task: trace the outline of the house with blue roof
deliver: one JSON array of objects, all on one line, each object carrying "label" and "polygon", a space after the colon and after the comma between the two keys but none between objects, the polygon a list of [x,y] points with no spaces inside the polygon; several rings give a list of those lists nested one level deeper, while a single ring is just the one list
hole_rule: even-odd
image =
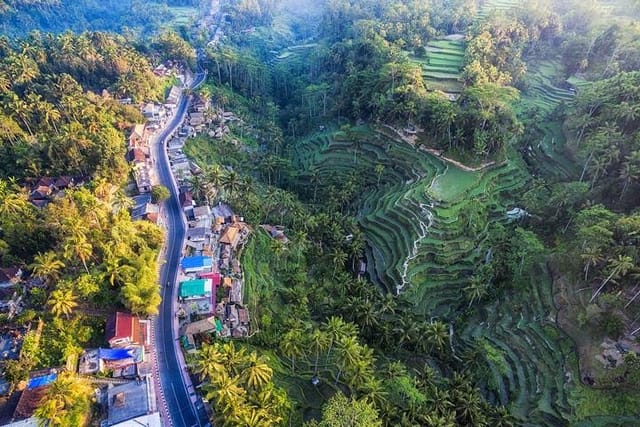
[{"label": "house with blue roof", "polygon": [[185,273],[189,273],[208,272],[212,270],[213,261],[211,257],[205,256],[194,256],[183,258],[181,262],[181,267]]}]

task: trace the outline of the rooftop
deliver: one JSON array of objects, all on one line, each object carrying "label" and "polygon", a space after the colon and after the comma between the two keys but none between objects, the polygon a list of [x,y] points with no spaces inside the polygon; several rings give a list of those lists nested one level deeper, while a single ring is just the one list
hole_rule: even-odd
[{"label": "rooftop", "polygon": [[193,269],[197,269],[201,268],[206,267],[210,268],[213,263],[211,257],[203,256],[195,256],[191,257],[186,257],[182,259],[181,264],[182,269],[186,270]]},{"label": "rooftop", "polygon": [[147,385],[145,381],[133,381],[128,383],[109,388],[107,392],[108,396],[108,412],[107,425],[110,426],[118,425],[124,421],[131,420],[140,416],[145,415],[149,412],[148,395]]},{"label": "rooftop", "polygon": [[40,387],[28,389],[24,390],[21,396],[18,404],[14,412],[14,419],[19,420],[32,417],[36,409],[38,408],[41,401],[45,395],[49,386],[45,385]]},{"label": "rooftop", "polygon": [[179,294],[180,298],[208,297],[211,295],[212,289],[212,279],[196,279],[194,280],[185,281],[180,283],[180,289]]}]

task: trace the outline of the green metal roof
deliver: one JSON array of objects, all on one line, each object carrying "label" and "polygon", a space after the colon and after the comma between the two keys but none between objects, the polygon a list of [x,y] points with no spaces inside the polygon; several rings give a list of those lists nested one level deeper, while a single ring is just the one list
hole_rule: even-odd
[{"label": "green metal roof", "polygon": [[185,281],[180,283],[180,289],[179,294],[180,298],[186,298],[202,296],[207,296],[211,295],[211,279],[196,279],[194,280]]}]

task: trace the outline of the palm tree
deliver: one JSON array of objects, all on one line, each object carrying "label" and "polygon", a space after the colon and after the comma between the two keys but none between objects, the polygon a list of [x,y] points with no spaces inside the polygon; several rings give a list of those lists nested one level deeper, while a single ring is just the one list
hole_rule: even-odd
[{"label": "palm tree", "polygon": [[348,257],[346,253],[337,247],[331,254],[331,259],[334,265],[333,277],[335,280],[335,277],[338,267],[343,268],[346,261],[347,261]]},{"label": "palm tree", "polygon": [[217,405],[224,408],[231,406],[240,406],[246,395],[246,390],[239,385],[239,378],[229,376],[225,371],[222,374],[217,376],[211,386],[207,387],[207,399],[214,399]]},{"label": "palm tree", "polygon": [[320,353],[328,349],[331,343],[331,339],[329,335],[325,332],[317,328],[313,330],[310,336],[310,342],[311,346],[315,351],[315,367],[314,365],[316,376],[318,372],[318,367],[319,357]]},{"label": "palm tree", "polygon": [[439,351],[443,349],[445,346],[449,336],[448,326],[443,322],[439,321],[435,321],[427,324],[423,332],[427,335],[424,338],[429,342],[432,347]]},{"label": "palm tree", "polygon": [[405,344],[414,342],[418,336],[419,332],[417,323],[411,318],[401,317],[393,329],[394,332],[398,338],[399,348],[402,348]]},{"label": "palm tree", "polygon": [[189,181],[194,199],[199,203],[206,201],[208,202],[209,189],[207,188],[208,186],[204,176],[200,175],[192,175]]},{"label": "palm tree", "polygon": [[93,248],[91,244],[84,235],[81,234],[67,238],[63,246],[64,255],[67,260],[71,260],[74,254],[80,259],[88,275],[89,273],[87,262],[88,258],[92,256],[93,252]]},{"label": "palm tree", "polygon": [[60,278],[61,272],[65,265],[58,257],[56,253],[52,251],[50,251],[43,253],[38,253],[34,258],[34,262],[28,266],[32,269],[32,275],[45,280],[45,283],[50,284]]},{"label": "palm tree", "polygon": [[463,290],[467,299],[469,302],[469,306],[470,308],[474,301],[478,301],[482,299],[487,293],[487,289],[488,287],[484,280],[479,276],[473,276],[470,283]]},{"label": "palm tree", "polygon": [[589,270],[591,266],[596,266],[602,259],[602,254],[600,249],[598,248],[588,246],[584,248],[580,256],[585,263],[583,270],[584,270],[584,280],[587,281]]},{"label": "palm tree", "polygon": [[327,361],[331,354],[332,346],[336,343],[343,337],[347,335],[347,329],[346,324],[342,318],[335,316],[331,316],[327,321],[322,324],[322,327],[327,334],[329,338],[329,344],[327,352]]},{"label": "palm tree", "polygon": [[247,361],[248,365],[241,374],[243,376],[248,389],[252,390],[256,390],[261,388],[270,382],[272,377],[273,372],[271,368],[267,365],[266,360],[262,357],[258,356],[254,350],[249,356]]},{"label": "palm tree", "polygon": [[339,369],[335,382],[336,386],[338,384],[341,373],[346,369],[350,369],[356,365],[361,355],[361,347],[356,337],[354,336],[346,336],[339,339],[337,347],[338,348],[337,359],[337,365]]},{"label": "palm tree", "polygon": [[303,355],[305,346],[303,342],[304,338],[301,330],[295,329],[290,329],[282,338],[280,345],[281,349],[285,356],[289,357],[291,360],[292,372],[295,371],[295,361],[296,357]]},{"label": "palm tree", "polygon": [[56,426],[79,425],[79,421],[86,416],[87,411],[90,409],[90,398],[92,394],[92,390],[89,383],[69,372],[63,372],[50,385],[39,407],[36,411],[34,415],[41,420],[48,426]]},{"label": "palm tree", "polygon": [[76,297],[70,289],[58,289],[51,292],[48,302],[48,304],[53,315],[57,317],[62,314],[63,314],[68,318],[73,311],[73,309],[77,307]]},{"label": "palm tree", "polygon": [[633,259],[631,257],[624,255],[618,255],[617,259],[613,259],[609,260],[609,267],[611,272],[608,277],[604,280],[600,286],[594,293],[589,301],[590,304],[597,297],[608,282],[614,277],[618,277],[625,276],[628,272],[628,271],[634,267]]},{"label": "palm tree", "polygon": [[192,367],[194,373],[200,375],[202,379],[210,379],[215,378],[219,375],[226,373],[226,368],[222,360],[222,355],[216,345],[211,345],[204,343],[200,351],[196,353],[196,357]]},{"label": "palm tree", "polygon": [[224,190],[228,195],[230,199],[241,189],[242,185],[241,179],[239,175],[235,171],[231,170],[224,175],[221,180],[221,185]]},{"label": "palm tree", "polygon": [[235,377],[239,375],[246,364],[247,356],[245,348],[241,347],[236,347],[233,342],[228,342],[221,345],[217,344],[221,354],[222,360],[226,367],[227,372],[231,375]]}]

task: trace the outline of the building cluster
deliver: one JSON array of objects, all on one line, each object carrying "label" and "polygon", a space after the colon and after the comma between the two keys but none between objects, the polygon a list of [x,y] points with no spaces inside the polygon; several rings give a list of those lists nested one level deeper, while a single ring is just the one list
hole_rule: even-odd
[{"label": "building cluster", "polygon": [[80,176],[73,177],[71,176],[67,176],[51,177],[43,176],[35,180],[27,180],[26,184],[29,191],[29,201],[38,208],[43,208],[56,197],[63,195],[65,190],[84,184],[84,178]]},{"label": "building cluster", "polygon": [[[248,237],[250,230],[241,217],[234,215],[226,205],[220,204],[212,210],[207,206],[195,206],[191,203],[183,203],[183,209],[189,224],[185,241],[185,256],[181,262],[181,269],[178,281],[179,286],[178,295],[180,306],[177,314],[181,319],[181,338],[183,346],[188,349],[194,349],[198,335],[212,333],[218,336],[235,338],[244,337],[249,334],[249,314],[243,302],[243,275],[237,253]],[[185,191],[180,199],[189,200],[189,192]]]},{"label": "building cluster", "polygon": [[[91,384],[95,391],[95,400],[100,404],[102,421],[100,425],[104,427],[116,426],[121,427],[136,425],[160,427],[161,423],[157,407],[150,355],[151,345],[151,328],[150,321],[141,319],[129,313],[115,312],[107,321],[105,329],[105,341],[109,347],[93,349],[86,349],[75,364],[69,362],[64,369],[77,371],[79,378]],[[40,405],[49,388],[59,375],[59,368],[32,372],[26,384],[20,385],[12,397],[0,407],[0,424],[16,427],[34,427],[42,424],[34,416],[35,411]],[[2,355],[18,359],[22,337],[26,331],[6,330],[0,336],[0,350],[5,349]],[[0,389],[6,394],[9,385],[0,383]]]}]

